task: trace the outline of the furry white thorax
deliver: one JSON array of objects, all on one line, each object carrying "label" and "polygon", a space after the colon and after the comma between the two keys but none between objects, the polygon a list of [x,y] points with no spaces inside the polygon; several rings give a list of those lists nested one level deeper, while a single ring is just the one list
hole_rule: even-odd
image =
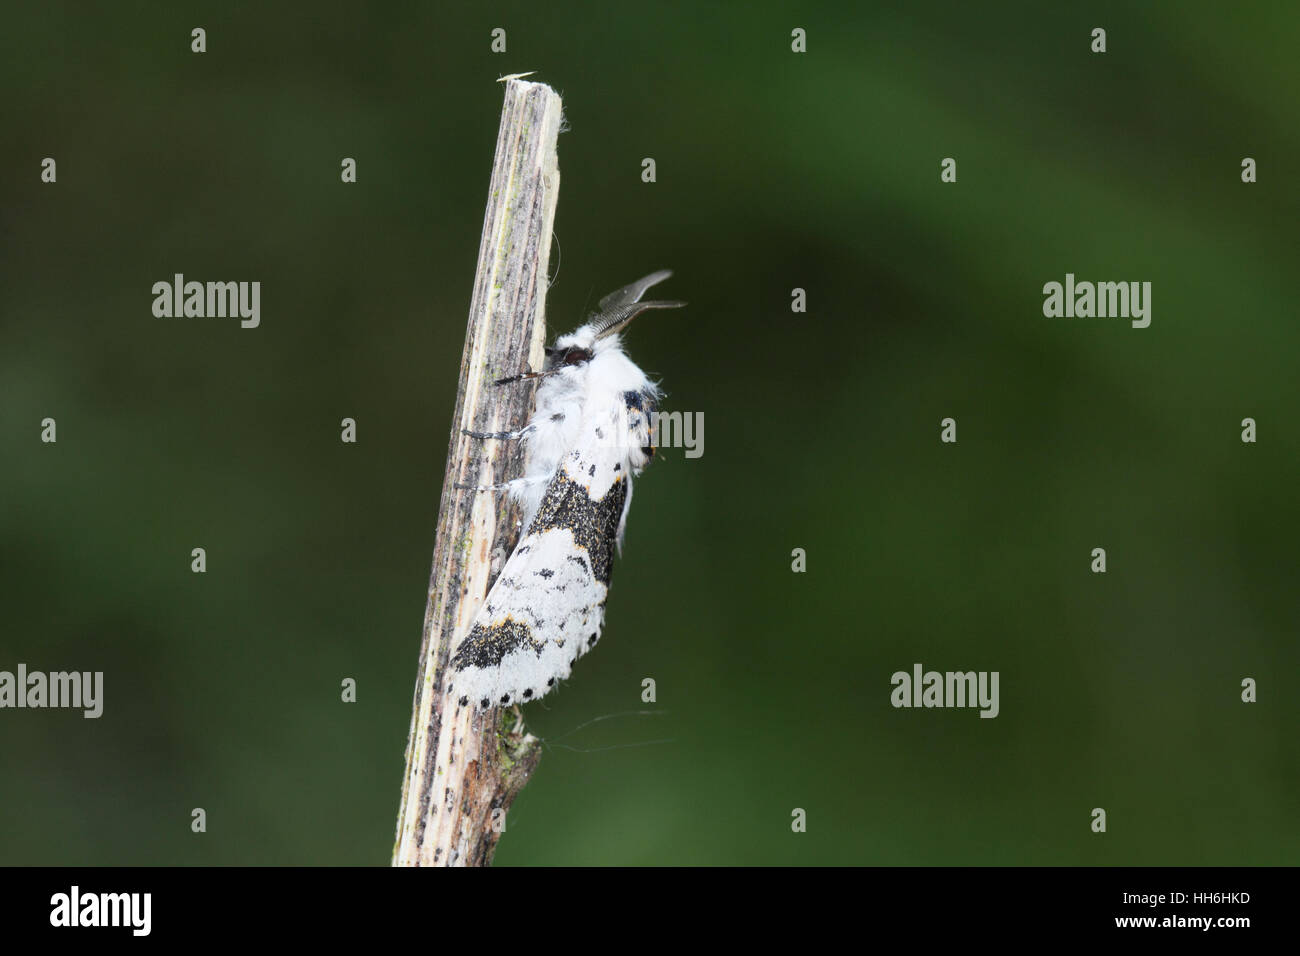
[{"label": "furry white thorax", "polygon": [[[536,394],[536,409],[524,433],[525,459],[524,475],[510,484],[510,494],[521,504],[523,529],[528,528],[552,476],[558,471],[566,454],[576,449],[584,438],[596,445],[593,456],[598,469],[596,476],[571,475],[588,487],[592,498],[602,497],[617,474],[625,474],[629,489],[617,540],[620,548],[635,475],[639,475],[649,460],[642,449],[650,444],[648,414],[644,422],[629,421],[623,397],[628,392],[644,393],[657,400],[660,390],[625,353],[618,334],[596,339],[590,323],[556,340],[555,349],[574,347],[590,349],[594,357],[583,365],[564,367],[544,378]],[[596,429],[607,430],[607,438],[596,439]],[[623,466],[615,473],[614,463]]]}]

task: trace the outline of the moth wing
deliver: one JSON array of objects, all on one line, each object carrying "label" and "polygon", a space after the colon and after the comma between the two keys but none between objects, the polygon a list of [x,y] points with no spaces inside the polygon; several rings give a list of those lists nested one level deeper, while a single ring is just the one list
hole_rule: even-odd
[{"label": "moth wing", "polygon": [[614,544],[627,500],[627,482],[618,477],[593,501],[591,485],[580,480],[586,459],[572,452],[550,482],[528,530],[505,565],[476,616],[470,630],[451,657],[451,690],[455,697],[475,705],[516,703],[539,698],[569,677],[575,660],[597,644],[603,625]]}]

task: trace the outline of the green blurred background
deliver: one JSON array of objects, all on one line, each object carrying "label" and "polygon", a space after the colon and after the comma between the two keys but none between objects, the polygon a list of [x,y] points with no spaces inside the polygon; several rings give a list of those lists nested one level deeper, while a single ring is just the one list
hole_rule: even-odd
[{"label": "green blurred background", "polygon": [[[1,43],[0,328],[0,668],[104,670],[105,713],[0,710],[0,864],[387,864],[391,852],[443,464],[505,73],[535,70],[566,97],[557,234],[562,262],[547,304],[552,334],[573,327],[601,294],[656,268],[677,270],[661,291],[691,307],[641,319],[626,336],[631,357],[664,382],[668,408],[705,413],[704,457],[667,449],[638,485],[603,642],[563,691],[525,709],[548,751],[511,813],[498,864],[847,863],[920,864],[1287,864],[1300,860],[1300,767],[1297,762],[1297,248],[1296,5],[973,4],[668,5],[8,4]],[[890,675],[913,665],[1001,672],[1001,716],[890,707]],[[153,318],[151,285],[178,272],[199,280],[261,280],[263,324]],[[1042,317],[1042,285],[1065,276],[1153,282],[1152,325]],[[338,441],[342,417],[358,419],[358,445]],[[940,444],[939,420],[957,419],[959,443]],[[1109,572],[1089,573],[1091,548],[1107,548]],[[1244,676],[1259,680],[1259,703],[1239,702]],[[957,158],[958,183],[940,183],[939,160]],[[341,158],[358,159],[358,183],[340,183]],[[207,809],[208,833],[190,833],[190,808]],[[58,419],[58,444],[38,440],[43,417]],[[57,158],[57,185],[38,181],[43,157]],[[1239,181],[1243,156],[1258,160],[1259,183]],[[359,702],[339,703],[342,678],[358,680]],[[1107,834],[1089,832],[1093,806],[1109,812]],[[1107,29],[1109,53],[1089,52],[1094,26]],[[1257,445],[1239,441],[1245,416],[1260,423]],[[507,29],[508,53],[490,53],[490,30]],[[808,313],[790,313],[792,288],[808,290]],[[208,53],[190,53],[192,27],[206,28]],[[808,30],[808,53],[790,53],[793,27]],[[640,703],[642,678],[656,678],[658,703]],[[195,546],[207,548],[208,573],[189,572]],[[808,572],[791,573],[793,547],[808,549]],[[658,183],[640,182],[644,156],[657,159]],[[790,832],[794,807],[808,811],[807,833]]]}]

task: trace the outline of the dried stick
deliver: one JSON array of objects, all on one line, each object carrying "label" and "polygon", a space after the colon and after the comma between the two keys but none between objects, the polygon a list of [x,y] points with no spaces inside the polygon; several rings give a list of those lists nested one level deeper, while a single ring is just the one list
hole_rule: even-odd
[{"label": "dried stick", "polygon": [[540,758],[537,739],[525,733],[518,709],[461,707],[445,693],[448,655],[468,630],[503,560],[518,540],[518,513],[502,493],[477,492],[459,486],[499,484],[516,453],[510,442],[475,439],[463,432],[500,432],[516,429],[529,413],[533,389],[526,383],[494,387],[493,380],[541,366],[548,259],[559,184],[556,143],[561,121],[561,99],[549,86],[508,76],[485,217],[443,486],[404,779],[392,865],[489,865],[509,806]]}]

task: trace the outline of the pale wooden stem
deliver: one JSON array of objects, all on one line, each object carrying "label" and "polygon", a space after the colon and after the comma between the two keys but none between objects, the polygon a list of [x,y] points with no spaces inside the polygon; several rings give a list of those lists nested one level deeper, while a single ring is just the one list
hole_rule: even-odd
[{"label": "pale wooden stem", "polygon": [[516,442],[475,439],[462,431],[495,432],[515,430],[529,415],[533,382],[493,387],[494,379],[541,367],[545,329],[544,312],[550,244],[559,186],[556,143],[561,121],[561,99],[548,85],[509,78],[506,87],[463,356],[440,509],[395,844],[392,865],[485,865],[491,862],[505,813],[539,758],[538,740],[524,731],[518,710],[477,712],[444,695],[448,655],[467,632],[495,576],[492,561],[510,553],[518,537],[518,513],[501,492],[476,492],[461,487],[501,483],[518,457]]}]

